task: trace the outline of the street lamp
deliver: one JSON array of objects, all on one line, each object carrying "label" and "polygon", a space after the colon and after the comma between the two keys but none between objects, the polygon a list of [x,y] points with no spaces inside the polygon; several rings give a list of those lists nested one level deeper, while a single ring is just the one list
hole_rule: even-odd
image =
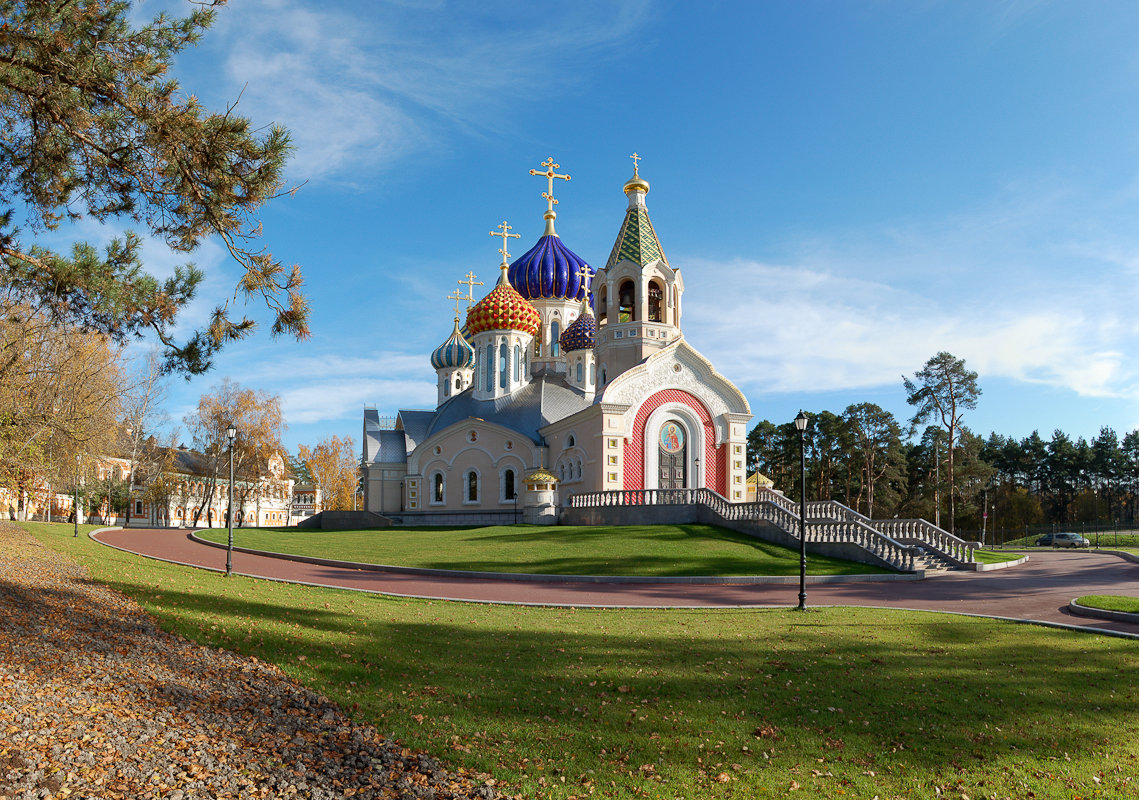
[{"label": "street lamp", "polygon": [[233,495],[234,473],[234,444],[237,431],[235,426],[231,423],[226,430],[229,446],[229,474],[227,519],[228,533],[228,541],[226,571],[227,578],[232,575],[233,529]]},{"label": "street lamp", "polygon": [[806,593],[805,588],[806,566],[806,500],[805,441],[805,431],[809,420],[801,409],[794,421],[795,427],[799,435],[801,471],[800,492],[800,583],[798,610],[806,611]]}]

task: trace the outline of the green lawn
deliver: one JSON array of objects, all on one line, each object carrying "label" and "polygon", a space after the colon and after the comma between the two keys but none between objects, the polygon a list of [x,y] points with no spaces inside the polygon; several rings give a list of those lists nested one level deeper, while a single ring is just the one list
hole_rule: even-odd
[{"label": "green lawn", "polygon": [[994,551],[988,550],[976,549],[973,553],[974,560],[983,563],[1001,563],[1016,560],[1022,557],[1025,553],[1017,552]]},{"label": "green lawn", "polygon": [[1088,595],[1075,599],[1078,604],[1094,608],[1139,614],[1139,597],[1135,597],[1112,595]]},{"label": "green lawn", "polygon": [[[463,529],[443,528],[392,528],[363,531],[330,531],[295,529],[242,529],[234,531],[235,546],[364,563],[441,569],[572,575],[683,576],[798,575],[799,553],[713,525],[683,525],[606,527],[590,526],[531,526],[519,525]],[[831,575],[889,572],[881,568],[808,554],[808,574]],[[218,542],[226,542],[227,530],[216,529],[199,532],[202,537]]]},{"label": "green lawn", "polygon": [[768,610],[577,610],[418,601],[236,578],[142,559],[71,536],[69,527],[28,525],[44,543],[87,563],[94,577],[135,596],[168,630],[277,663],[290,676],[317,689],[411,747],[426,749],[448,762],[487,771],[528,797],[554,798],[844,798],[1016,798],[1133,797],[1139,756],[1139,642],[992,620],[880,609]]}]

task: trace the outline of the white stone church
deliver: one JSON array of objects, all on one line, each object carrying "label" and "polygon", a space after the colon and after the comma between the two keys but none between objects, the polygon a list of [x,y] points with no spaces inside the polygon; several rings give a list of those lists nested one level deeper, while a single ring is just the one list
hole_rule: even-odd
[{"label": "white stone church", "polygon": [[[545,230],[532,248],[511,263],[506,248],[511,229],[504,221],[495,235],[503,237],[501,275],[492,290],[469,308],[462,326],[457,313],[452,332],[429,358],[437,376],[437,405],[433,410],[400,410],[392,419],[369,407],[364,413],[363,450],[367,509],[412,524],[507,521],[528,501],[527,486],[554,490],[552,522],[574,494],[629,489],[708,488],[733,502],[746,501],[745,445],[750,409],[744,395],[685,339],[681,323],[684,287],[680,268],[669,263],[645,207],[650,184],[641,176],[634,156],[634,176],[623,186],[628,203],[609,257],[599,270],[574,253],[555,232],[554,180],[567,178],[551,158],[530,173],[547,178]],[[467,275],[465,299],[472,301],[473,276]]]}]

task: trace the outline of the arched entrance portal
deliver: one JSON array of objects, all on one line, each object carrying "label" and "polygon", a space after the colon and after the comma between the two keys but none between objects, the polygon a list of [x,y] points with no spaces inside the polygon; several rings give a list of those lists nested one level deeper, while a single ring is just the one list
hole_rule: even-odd
[{"label": "arched entrance portal", "polygon": [[658,438],[658,486],[662,489],[679,489],[687,487],[688,442],[685,428],[678,420],[668,419],[660,426]]}]

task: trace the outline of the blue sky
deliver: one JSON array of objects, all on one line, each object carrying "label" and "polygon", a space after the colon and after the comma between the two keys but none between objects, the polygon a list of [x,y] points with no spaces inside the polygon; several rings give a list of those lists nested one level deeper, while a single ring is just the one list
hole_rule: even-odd
[{"label": "blue sky", "polygon": [[[684,335],[746,393],[757,419],[790,420],[799,409],[840,411],[850,403],[870,401],[908,418],[901,378],[944,349],[979,371],[983,397],[965,422],[978,433],[1095,435],[1102,424],[1122,434],[1139,426],[1139,6],[1130,2],[932,1],[820,2],[303,2],[299,0],[234,0],[198,49],[177,62],[182,85],[215,109],[241,97],[239,111],[262,123],[277,121],[291,129],[297,148],[288,173],[301,190],[264,210],[265,242],[285,262],[302,264],[313,311],[309,342],[272,341],[266,332],[228,348],[207,377],[173,381],[170,414],[175,422],[223,376],[282,396],[291,450],[333,434],[360,437],[362,406],[433,407],[435,378],[427,356],[450,332],[452,309],[445,297],[469,269],[492,287],[499,257],[489,231],[505,218],[521,236],[510,250],[519,256],[542,234],[545,181],[527,173],[551,154],[574,179],[558,186],[558,231],[567,245],[596,267],[604,264],[623,216],[631,152],[642,154],[641,175],[651,182],[648,208],[669,261],[685,275]],[[208,244],[193,256],[210,277],[185,324],[194,324],[231,291],[237,275],[219,247]],[[164,273],[178,260],[153,241],[147,249],[153,271]],[[188,7],[174,0],[147,1],[133,12],[139,17]],[[78,233],[97,240],[114,232],[83,225]]]}]

